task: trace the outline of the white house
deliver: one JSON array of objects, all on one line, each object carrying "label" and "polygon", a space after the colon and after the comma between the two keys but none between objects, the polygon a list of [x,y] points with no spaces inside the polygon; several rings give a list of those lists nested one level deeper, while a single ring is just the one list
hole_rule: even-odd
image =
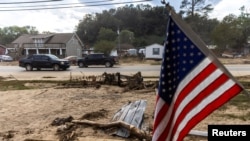
[{"label": "white house", "polygon": [[145,59],[161,60],[163,56],[163,54],[164,46],[156,43],[145,47]]}]

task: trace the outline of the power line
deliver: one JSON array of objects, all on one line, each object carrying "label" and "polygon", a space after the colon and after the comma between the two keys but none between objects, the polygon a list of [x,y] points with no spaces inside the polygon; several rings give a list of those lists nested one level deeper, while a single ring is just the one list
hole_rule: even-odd
[{"label": "power line", "polygon": [[47,0],[45,1],[31,1],[17,2],[9,2],[3,3],[1,2],[0,4],[19,4],[32,3],[37,3],[50,2],[62,1],[64,0]]},{"label": "power line", "polygon": [[55,9],[59,9],[74,8],[88,7],[103,6],[111,5],[124,4],[135,3],[148,2],[153,0],[137,0],[139,1],[128,2],[124,2],[108,3],[98,4],[86,5],[76,6],[72,6],[56,7],[42,7],[36,8],[20,9],[12,9],[0,10],[1,11],[25,11],[36,10],[40,10]]},{"label": "power line", "polygon": [[12,7],[14,6],[5,7],[7,6],[1,7],[0,8],[24,8],[33,7],[37,7],[52,6],[56,6],[69,5],[70,6],[82,4],[95,3],[100,3],[110,1],[114,1],[112,0],[101,0],[99,1],[92,1],[86,2],[74,3],[60,4],[45,5],[31,5],[27,6],[26,4],[26,6],[20,5],[22,6],[18,6]]}]

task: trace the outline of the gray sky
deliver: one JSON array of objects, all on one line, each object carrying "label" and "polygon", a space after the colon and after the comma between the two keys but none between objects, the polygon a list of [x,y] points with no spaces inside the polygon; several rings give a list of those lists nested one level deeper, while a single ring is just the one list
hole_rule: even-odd
[{"label": "gray sky", "polygon": [[[46,31],[55,32],[74,32],[75,28],[79,22],[83,18],[85,14],[100,13],[104,10],[109,10],[107,9],[121,7],[129,3],[126,2],[134,2],[133,5],[142,4],[149,4],[153,6],[162,6],[161,0],[154,0],[147,2],[137,2],[142,0],[87,0],[64,0],[60,1],[48,2],[51,0],[0,0],[0,26],[1,28],[15,25],[20,27],[28,25],[36,27],[40,32]],[[209,16],[213,18],[217,18],[220,20],[225,16],[229,14],[233,14],[237,15],[240,13],[239,8],[244,5],[247,11],[250,12],[250,0],[206,0],[214,5],[214,12]],[[180,0],[177,3],[176,0],[165,0],[168,2],[178,11],[180,4]],[[56,7],[56,6],[66,7],[68,8],[54,9],[40,9],[43,8],[47,8]],[[6,10],[17,10],[20,9],[33,9],[35,10],[13,11],[3,11]],[[105,4],[102,6],[92,6],[97,4]],[[37,2],[35,3],[28,3],[30,2]],[[117,4],[119,3],[126,3],[124,4]],[[24,2],[26,3],[19,3]]]}]

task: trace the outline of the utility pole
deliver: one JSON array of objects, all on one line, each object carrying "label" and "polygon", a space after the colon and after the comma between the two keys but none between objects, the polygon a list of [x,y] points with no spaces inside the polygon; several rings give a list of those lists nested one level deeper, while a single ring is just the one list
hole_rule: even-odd
[{"label": "utility pole", "polygon": [[120,46],[120,31],[119,26],[117,31],[118,37],[118,56],[119,56],[121,51]]}]

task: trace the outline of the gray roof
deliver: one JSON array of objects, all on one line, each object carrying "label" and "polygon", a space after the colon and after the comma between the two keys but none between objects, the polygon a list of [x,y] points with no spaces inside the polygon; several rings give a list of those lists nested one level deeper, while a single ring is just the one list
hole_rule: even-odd
[{"label": "gray roof", "polygon": [[[48,44],[53,43],[66,43],[75,35],[77,34],[71,33],[56,33],[54,34],[42,34],[34,35],[24,34],[20,36],[15,40],[11,43],[16,44],[16,43],[18,44],[29,43],[33,43],[33,39],[37,38],[41,38],[45,39],[45,38],[49,39],[44,43]],[[78,36],[77,39],[79,39]]]}]

